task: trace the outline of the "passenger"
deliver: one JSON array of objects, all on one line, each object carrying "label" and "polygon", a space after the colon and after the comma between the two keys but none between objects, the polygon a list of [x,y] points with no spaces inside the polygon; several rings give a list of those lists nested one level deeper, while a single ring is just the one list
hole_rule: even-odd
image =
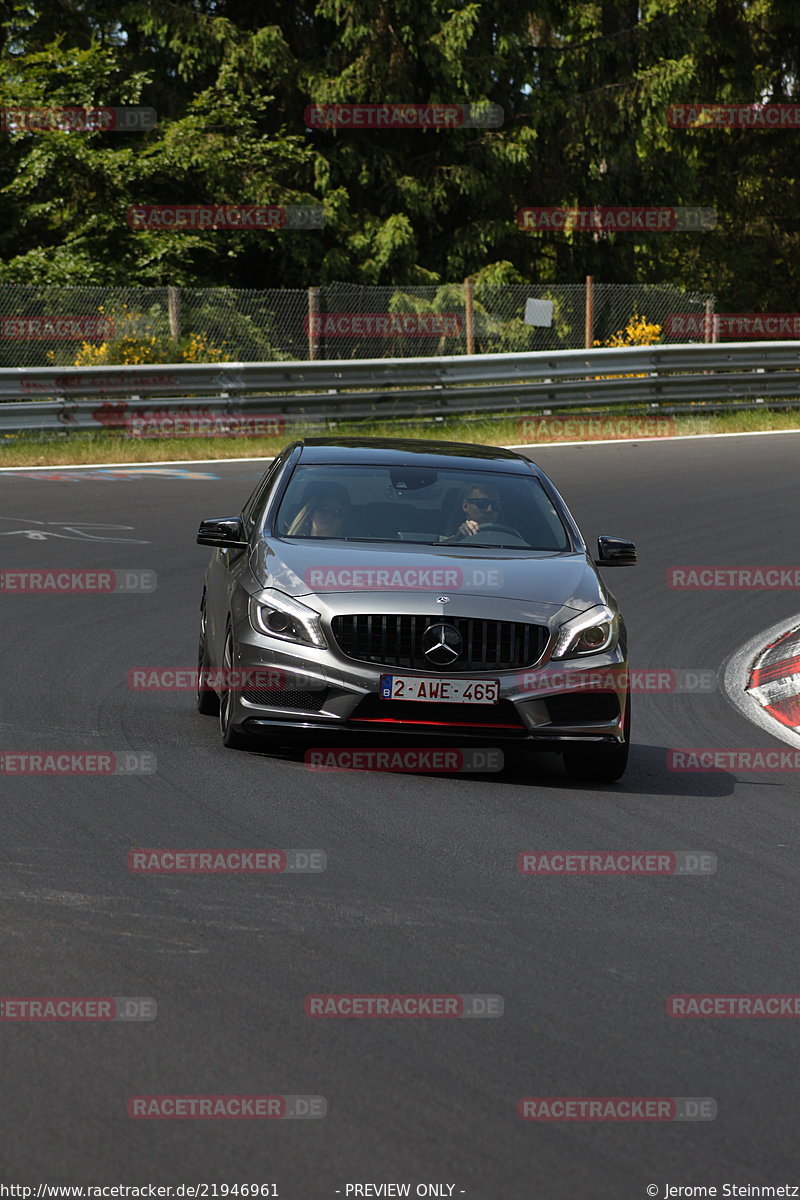
[{"label": "passenger", "polygon": [[350,501],[346,489],[340,484],[333,483],[313,485],[305,502],[289,527],[285,536],[319,537],[336,538],[345,536],[345,525],[350,512]]}]

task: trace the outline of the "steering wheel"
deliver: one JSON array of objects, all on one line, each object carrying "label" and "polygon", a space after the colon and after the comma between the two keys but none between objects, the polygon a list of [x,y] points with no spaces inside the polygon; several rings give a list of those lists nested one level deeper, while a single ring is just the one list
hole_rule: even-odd
[{"label": "steering wheel", "polygon": [[520,537],[522,536],[517,529],[508,525],[496,522],[492,522],[481,525],[480,532],[488,530],[512,533],[513,534]]},{"label": "steering wheel", "polygon": [[[519,531],[512,527],[501,523],[492,522],[481,525],[478,535],[473,535],[478,537],[485,532],[495,532],[508,533],[519,538],[521,541],[525,541]],[[459,540],[465,542],[471,540],[472,535],[461,535]]]}]

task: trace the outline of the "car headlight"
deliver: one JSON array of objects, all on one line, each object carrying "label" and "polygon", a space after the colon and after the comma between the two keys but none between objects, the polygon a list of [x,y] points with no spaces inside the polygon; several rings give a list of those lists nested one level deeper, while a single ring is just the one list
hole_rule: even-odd
[{"label": "car headlight", "polygon": [[319,613],[289,596],[275,589],[267,589],[259,598],[250,600],[250,618],[255,631],[289,642],[303,643],[323,648],[327,646],[321,627]]},{"label": "car headlight", "polygon": [[578,657],[605,652],[616,647],[618,639],[618,616],[605,605],[599,605],[590,609],[585,613],[561,626],[555,647],[551,657],[555,659]]}]

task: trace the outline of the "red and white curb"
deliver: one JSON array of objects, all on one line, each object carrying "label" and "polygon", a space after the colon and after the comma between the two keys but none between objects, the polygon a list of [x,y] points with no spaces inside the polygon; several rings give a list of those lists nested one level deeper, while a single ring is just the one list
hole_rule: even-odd
[{"label": "red and white curb", "polygon": [[739,649],[726,664],[724,686],[727,697],[743,715],[781,741],[796,747],[800,744],[800,614],[763,631]]},{"label": "red and white curb", "polygon": [[746,690],[758,701],[769,715],[786,727],[800,733],[800,627],[784,633],[764,649],[752,665]]}]

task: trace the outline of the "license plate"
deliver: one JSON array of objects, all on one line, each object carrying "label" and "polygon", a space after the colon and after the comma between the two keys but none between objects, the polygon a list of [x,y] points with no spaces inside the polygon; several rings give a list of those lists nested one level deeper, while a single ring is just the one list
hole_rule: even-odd
[{"label": "license plate", "polygon": [[489,680],[418,677],[401,675],[381,675],[380,694],[383,699],[434,702],[452,702],[464,704],[497,704],[499,697],[499,680]]}]

